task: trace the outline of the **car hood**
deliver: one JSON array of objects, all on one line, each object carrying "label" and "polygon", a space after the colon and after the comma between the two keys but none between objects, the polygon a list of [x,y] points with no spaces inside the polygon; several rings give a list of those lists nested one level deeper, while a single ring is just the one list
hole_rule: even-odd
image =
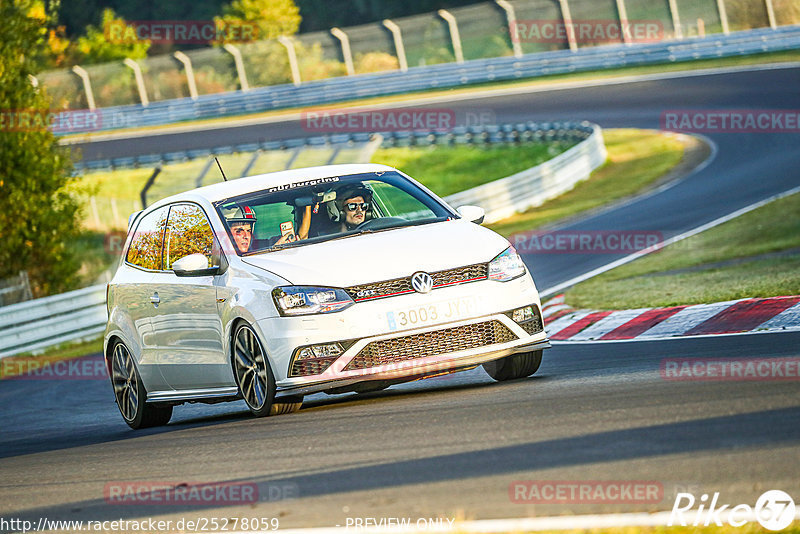
[{"label": "car hood", "polygon": [[296,285],[313,285],[343,287],[409,276],[418,271],[432,272],[489,261],[508,247],[509,243],[505,238],[488,229],[464,220],[453,220],[382,231],[255,255],[241,258],[245,263],[269,271]]}]

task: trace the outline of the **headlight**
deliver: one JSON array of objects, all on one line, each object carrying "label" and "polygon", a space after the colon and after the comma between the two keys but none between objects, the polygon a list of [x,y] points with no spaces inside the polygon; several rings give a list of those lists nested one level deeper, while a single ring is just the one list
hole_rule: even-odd
[{"label": "headlight", "polygon": [[273,298],[280,313],[287,316],[328,313],[340,311],[355,303],[344,290],[333,288],[298,286],[282,286],[274,289],[272,293]]},{"label": "headlight", "polygon": [[526,273],[526,269],[522,260],[513,247],[509,247],[489,263],[489,279],[504,282],[520,277]]}]

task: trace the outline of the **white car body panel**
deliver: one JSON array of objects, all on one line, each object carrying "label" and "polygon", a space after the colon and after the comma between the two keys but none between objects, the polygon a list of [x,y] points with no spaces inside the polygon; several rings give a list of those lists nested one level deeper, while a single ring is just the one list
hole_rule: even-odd
[{"label": "white car body panel", "polygon": [[[237,388],[231,366],[231,339],[235,322],[244,321],[252,326],[265,348],[279,393],[305,394],[366,380],[410,378],[465,368],[522,351],[549,347],[543,328],[531,336],[505,313],[524,306],[534,306],[541,322],[541,303],[530,273],[506,282],[483,279],[436,288],[428,293],[409,293],[357,302],[336,313],[282,317],[271,294],[275,287],[294,285],[342,288],[406,278],[420,271],[431,273],[489,262],[510,246],[507,240],[490,230],[459,218],[453,209],[452,220],[380,231],[239,257],[213,204],[239,195],[302,181],[324,180],[332,176],[395,171],[383,165],[336,165],[256,176],[208,186],[161,200],[134,218],[129,232],[133,232],[142,216],[159,207],[180,202],[194,202],[203,209],[225,255],[228,270],[215,276],[179,277],[170,271],[146,271],[122,261],[109,289],[109,320],[105,336],[105,355],[117,340],[127,345],[147,387],[149,402],[213,401],[218,398],[233,399]],[[487,347],[479,347],[361,369],[345,369],[362,348],[375,341],[437,331],[486,321],[498,321],[519,338]],[[352,340],[353,344],[333,363],[319,375],[289,377],[293,355],[300,346]],[[148,300],[156,292],[161,300],[157,306]],[[413,310],[418,320],[409,320]],[[125,251],[132,240],[129,234]]]}]

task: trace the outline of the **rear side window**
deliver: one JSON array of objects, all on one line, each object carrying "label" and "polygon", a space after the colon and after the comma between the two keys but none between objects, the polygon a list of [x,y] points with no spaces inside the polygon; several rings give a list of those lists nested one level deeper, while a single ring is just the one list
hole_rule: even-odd
[{"label": "rear side window", "polygon": [[174,262],[190,254],[200,253],[206,256],[210,266],[214,263],[212,256],[214,241],[212,229],[203,211],[199,206],[192,204],[178,204],[171,207],[164,243],[164,264],[166,269],[170,270]]},{"label": "rear side window", "polygon": [[165,206],[144,216],[137,227],[126,257],[126,261],[131,264],[149,270],[161,270],[161,250],[167,219],[167,215],[169,208]]}]

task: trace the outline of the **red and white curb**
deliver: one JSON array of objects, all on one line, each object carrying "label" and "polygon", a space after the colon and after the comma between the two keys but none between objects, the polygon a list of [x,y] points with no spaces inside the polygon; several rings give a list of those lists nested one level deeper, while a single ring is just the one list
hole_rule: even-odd
[{"label": "red and white curb", "polygon": [[564,303],[564,295],[559,295],[544,303],[542,313],[548,337],[556,341],[616,341],[661,339],[679,337],[729,334],[754,332],[800,331],[800,295],[768,298],[752,298],[709,304],[613,311],[575,310]]}]

